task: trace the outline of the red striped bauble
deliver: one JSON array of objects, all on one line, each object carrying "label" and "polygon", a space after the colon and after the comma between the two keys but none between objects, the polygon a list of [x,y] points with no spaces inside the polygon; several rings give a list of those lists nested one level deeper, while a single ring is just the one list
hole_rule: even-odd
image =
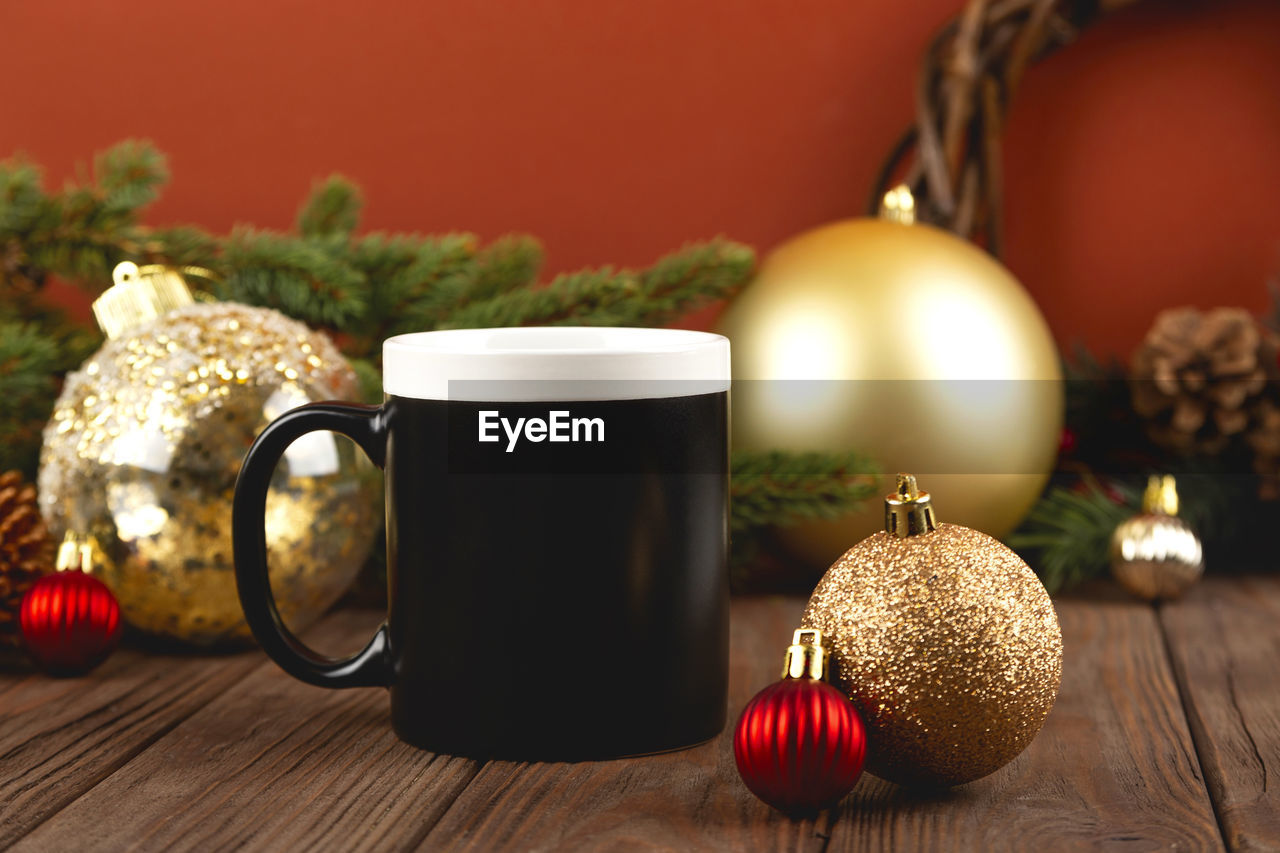
[{"label": "red striped bauble", "polygon": [[787,813],[810,813],[838,802],[852,789],[862,771],[866,747],[864,727],[853,704],[838,689],[816,678],[785,678],[760,691],[746,706],[737,724],[734,740],[735,759],[744,784],[761,800]]},{"label": "red striped bauble", "polygon": [[87,672],[103,661],[118,644],[122,629],[119,605],[109,588],[96,578],[79,570],[66,570],[40,577],[28,590],[20,605],[20,626],[28,651],[40,666],[52,674],[71,675]]}]

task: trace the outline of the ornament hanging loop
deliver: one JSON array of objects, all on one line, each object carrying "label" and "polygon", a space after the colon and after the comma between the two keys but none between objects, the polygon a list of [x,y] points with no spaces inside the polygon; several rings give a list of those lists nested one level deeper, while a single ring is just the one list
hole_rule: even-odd
[{"label": "ornament hanging loop", "polygon": [[782,674],[782,679],[810,678],[824,681],[827,673],[827,662],[826,653],[822,643],[822,631],[815,629],[797,629],[793,635],[793,643],[788,647]]},{"label": "ornament hanging loop", "polygon": [[113,283],[119,285],[127,282],[141,280],[151,276],[156,276],[175,271],[184,276],[193,276],[216,282],[218,278],[213,271],[203,267],[191,265],[172,267],[161,264],[151,264],[140,266],[130,261],[122,261],[112,270]]}]

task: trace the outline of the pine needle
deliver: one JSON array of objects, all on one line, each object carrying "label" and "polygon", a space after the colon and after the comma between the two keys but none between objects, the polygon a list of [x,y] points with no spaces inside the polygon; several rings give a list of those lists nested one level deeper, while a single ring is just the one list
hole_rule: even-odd
[{"label": "pine needle", "polygon": [[1078,488],[1052,487],[1042,496],[1018,530],[1007,538],[1007,544],[1019,551],[1035,570],[1051,594],[1106,572],[1111,537],[1117,525],[1135,513],[1139,504],[1139,495],[1131,486],[1116,484],[1113,492],[1109,492],[1091,478]]},{"label": "pine needle", "polygon": [[326,238],[339,237],[345,240],[354,232],[358,224],[363,201],[359,188],[344,177],[335,174],[313,186],[311,193],[300,209],[297,218],[297,229],[304,238]]},{"label": "pine needle", "polygon": [[754,254],[748,247],[719,238],[707,243],[691,245],[663,258],[646,271],[616,270],[609,267],[561,275],[542,288],[520,288],[465,307],[448,314],[441,328],[468,328],[541,325],[659,326],[707,304],[730,297],[744,285],[754,270]]}]

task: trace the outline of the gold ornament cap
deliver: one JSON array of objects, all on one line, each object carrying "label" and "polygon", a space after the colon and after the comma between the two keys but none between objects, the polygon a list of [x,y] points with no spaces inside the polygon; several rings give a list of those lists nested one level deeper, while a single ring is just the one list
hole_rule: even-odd
[{"label": "gold ornament cap", "polygon": [[81,571],[87,574],[92,573],[94,544],[91,539],[77,537],[75,533],[68,531],[58,549],[55,565],[56,571]]},{"label": "gold ornament cap", "polygon": [[920,491],[915,477],[907,473],[898,473],[897,478],[897,487],[896,492],[885,497],[885,532],[899,538],[903,538],[933,531],[937,528],[937,522],[929,493]]},{"label": "gold ornament cap", "polygon": [[1171,475],[1156,476],[1152,474],[1149,478],[1142,502],[1142,506],[1144,514],[1157,515],[1177,516],[1179,509],[1179,500],[1175,478]]},{"label": "gold ornament cap", "polygon": [[195,300],[183,277],[182,272],[207,273],[193,268],[178,269],[161,265],[148,265],[140,267],[134,263],[126,261],[117,265],[113,272],[114,285],[93,302],[93,311],[98,324],[107,338],[114,339],[130,328],[151,321],[177,308],[192,304]]},{"label": "gold ornament cap", "polygon": [[817,629],[796,629],[793,635],[793,643],[788,647],[782,674],[782,679],[791,679],[810,678],[820,680],[825,679],[827,672],[827,662],[826,653],[822,643],[822,632]]},{"label": "gold ornament cap", "polygon": [[882,220],[908,225],[914,224],[916,220],[916,209],[914,197],[909,187],[905,184],[899,184],[885,193],[882,199],[879,215]]}]

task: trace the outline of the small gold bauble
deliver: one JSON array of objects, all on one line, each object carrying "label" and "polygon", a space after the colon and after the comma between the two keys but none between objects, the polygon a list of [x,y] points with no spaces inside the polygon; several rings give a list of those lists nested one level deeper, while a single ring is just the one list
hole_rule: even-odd
[{"label": "small gold bauble", "polygon": [[[910,225],[899,197],[887,210],[896,220],[866,218],[832,223],[795,237],[771,252],[754,280],[727,309],[717,328],[733,341],[734,407],[734,448],[865,452],[887,471],[910,470],[929,476],[932,492],[954,510],[954,521],[1001,536],[1013,529],[1038,496],[1055,461],[1061,433],[1063,404],[1059,355],[1042,315],[1023,287],[989,254],[950,233],[925,225]],[[836,520],[808,523],[779,532],[795,554],[815,566],[827,566],[849,545],[878,529],[878,507]]]},{"label": "small gold bauble", "polygon": [[1119,583],[1135,596],[1149,600],[1178,598],[1199,579],[1204,569],[1202,545],[1194,530],[1182,519],[1177,517],[1178,503],[1175,480],[1172,476],[1150,477],[1143,502],[1143,512],[1119,525],[1113,535],[1111,543],[1111,565],[1113,575]]},{"label": "small gold bauble", "polygon": [[[100,303],[99,319],[115,336],[67,379],[44,436],[39,482],[40,509],[56,537],[71,532],[95,541],[102,551],[97,574],[117,596],[127,623],[148,633],[202,645],[249,638],[237,596],[233,573],[230,518],[234,485],[243,455],[258,432],[274,417],[305,402],[355,397],[358,389],[354,373],[328,338],[274,311],[229,303],[193,305],[175,273],[140,279],[135,266],[122,295],[114,287]],[[349,441],[319,432],[296,442],[285,454],[268,497],[266,527],[274,595],[286,622],[297,631],[323,613],[346,590],[366,556],[378,526],[378,474]]]},{"label": "small gold bauble", "polygon": [[1056,612],[1042,584],[1017,554],[984,533],[956,525],[935,522],[927,493],[918,492],[910,475],[900,475],[900,490],[888,498],[885,509],[886,530],[876,533],[845,553],[822,578],[806,608],[802,624],[822,631],[829,641],[833,681],[850,696],[863,716],[868,732],[868,772],[902,785],[953,786],[986,776],[1013,760],[1034,738],[1054,705],[1061,677],[1062,643]]}]

